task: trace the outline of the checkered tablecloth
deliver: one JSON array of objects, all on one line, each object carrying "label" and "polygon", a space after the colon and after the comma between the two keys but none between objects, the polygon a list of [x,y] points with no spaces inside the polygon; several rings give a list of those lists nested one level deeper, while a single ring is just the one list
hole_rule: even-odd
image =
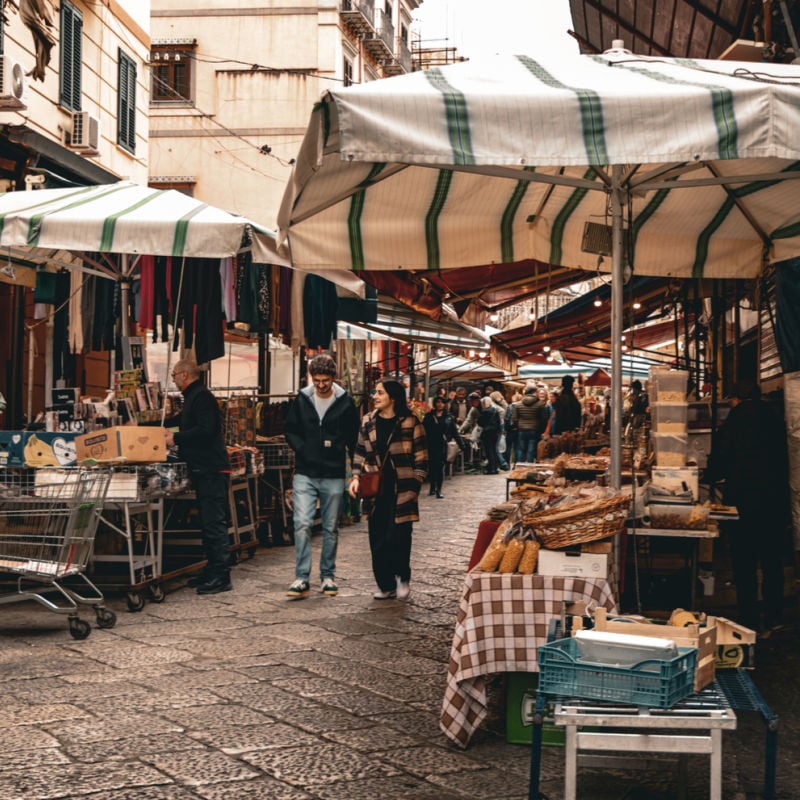
[{"label": "checkered tablecloth", "polygon": [[551,618],[560,616],[563,601],[583,601],[615,612],[616,608],[610,585],[603,579],[475,572],[467,573],[455,629],[439,726],[447,736],[462,747],[466,747],[474,731],[486,716],[487,706],[485,686],[486,676],[492,673],[538,671],[537,647],[547,641],[547,629]]}]

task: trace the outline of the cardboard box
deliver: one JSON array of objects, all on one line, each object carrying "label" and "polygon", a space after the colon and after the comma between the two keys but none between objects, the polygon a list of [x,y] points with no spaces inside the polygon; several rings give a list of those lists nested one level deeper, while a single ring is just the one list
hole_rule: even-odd
[{"label": "cardboard box", "polygon": [[[600,631],[661,638],[673,640],[678,647],[696,647],[698,651],[695,671],[694,690],[698,691],[713,682],[715,674],[715,661],[718,631],[717,623],[718,619],[714,617],[707,617],[705,626],[693,624],[683,627],[648,622],[607,620],[607,609],[600,607],[594,611],[594,629]],[[573,618],[573,633],[581,628],[583,621],[579,618]]]},{"label": "cardboard box", "polygon": [[166,448],[164,432],[160,427],[126,426],[118,426],[95,431],[76,437],[76,453],[78,464],[89,458],[100,462],[111,461],[121,461],[137,463],[145,463],[162,462],[166,460]]},{"label": "cardboard box", "polygon": [[61,467],[74,466],[76,462],[76,449],[75,440],[78,434],[65,432],[51,432],[37,431],[24,433],[24,441],[23,452],[25,465],[29,467]]},{"label": "cardboard box", "polygon": [[25,433],[20,431],[0,431],[0,467],[25,467],[24,456]]},{"label": "cardboard box", "polygon": [[540,575],[557,576],[571,576],[597,578],[606,578],[608,574],[608,555],[576,552],[570,551],[559,551],[540,549],[538,558],[537,571]]},{"label": "cardboard box", "polygon": [[716,652],[716,669],[735,668],[755,669],[755,647],[757,636],[756,632],[726,618],[716,617],[717,627]]}]

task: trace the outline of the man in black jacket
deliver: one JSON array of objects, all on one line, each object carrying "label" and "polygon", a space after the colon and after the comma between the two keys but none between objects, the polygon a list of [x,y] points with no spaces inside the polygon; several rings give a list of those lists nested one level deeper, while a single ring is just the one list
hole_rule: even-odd
[{"label": "man in black jacket", "polygon": [[295,472],[293,480],[294,537],[296,552],[295,579],[285,594],[291,599],[301,599],[309,594],[311,565],[311,531],[318,500],[323,531],[323,540],[320,561],[321,592],[333,597],[339,592],[335,580],[335,567],[338,539],[338,520],[344,495],[347,451],[352,459],[358,435],[359,416],[352,398],[335,382],[336,366],[331,356],[324,354],[313,357],[309,364],[312,385],[300,391],[287,412],[285,427],[287,440],[295,453]]},{"label": "man in black jacket", "polygon": [[760,616],[758,602],[757,567],[761,565],[764,633],[782,627],[784,590],[783,557],[788,545],[789,498],[787,436],[784,422],[761,397],[760,387],[748,380],[740,380],[733,386],[730,412],[715,436],[710,459],[704,477],[710,484],[724,478],[723,501],[738,508],[739,521],[724,523],[730,540],[737,597],[737,622],[759,631]]},{"label": "man in black jacket", "polygon": [[186,462],[199,506],[202,543],[207,565],[200,581],[190,581],[190,585],[197,585],[197,594],[213,594],[231,590],[228,521],[228,495],[230,464],[222,436],[221,420],[216,398],[200,381],[201,368],[194,361],[183,359],[175,363],[171,378],[183,394],[184,403],[179,422],[179,432],[164,431],[168,448],[177,445],[181,459]]}]

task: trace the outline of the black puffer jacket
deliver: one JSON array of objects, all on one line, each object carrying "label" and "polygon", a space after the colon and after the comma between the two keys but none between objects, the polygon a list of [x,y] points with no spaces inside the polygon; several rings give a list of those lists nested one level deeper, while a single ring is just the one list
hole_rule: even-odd
[{"label": "black puffer jacket", "polygon": [[288,408],[285,424],[286,437],[296,456],[295,472],[312,478],[344,478],[346,473],[346,461],[348,450],[352,459],[355,448],[360,422],[354,401],[341,387],[334,384],[335,399],[321,421],[313,401],[314,386],[303,389]]}]

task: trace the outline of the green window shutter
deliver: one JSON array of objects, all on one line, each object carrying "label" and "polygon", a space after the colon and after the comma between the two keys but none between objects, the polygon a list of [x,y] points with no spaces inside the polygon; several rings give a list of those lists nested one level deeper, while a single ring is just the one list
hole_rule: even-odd
[{"label": "green window shutter", "polygon": [[136,79],[136,65],[132,58],[119,49],[118,76],[117,140],[118,144],[133,154],[135,151]]},{"label": "green window shutter", "polygon": [[74,111],[81,111],[81,70],[82,48],[82,29],[83,21],[81,12],[66,0],[62,0],[60,12],[60,104],[69,110]]}]

